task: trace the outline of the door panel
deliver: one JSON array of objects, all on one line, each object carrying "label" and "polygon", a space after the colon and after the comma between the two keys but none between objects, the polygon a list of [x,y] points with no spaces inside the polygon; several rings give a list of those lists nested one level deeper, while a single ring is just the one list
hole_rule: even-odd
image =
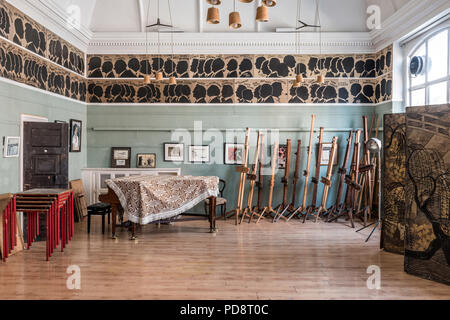
[{"label": "door panel", "polygon": [[24,122],[24,190],[35,188],[68,188],[68,124],[51,123]]}]

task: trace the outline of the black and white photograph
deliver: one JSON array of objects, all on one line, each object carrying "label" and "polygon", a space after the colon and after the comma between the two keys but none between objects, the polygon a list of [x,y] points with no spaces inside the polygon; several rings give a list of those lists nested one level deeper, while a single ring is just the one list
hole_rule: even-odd
[{"label": "black and white photograph", "polygon": [[8,137],[4,137],[4,152],[3,157],[8,158],[19,157],[20,149],[20,137],[14,137],[6,136]]},{"label": "black and white photograph", "polygon": [[231,165],[233,165],[242,164],[244,159],[244,151],[245,153],[244,147],[245,149],[244,144],[234,143],[225,143],[224,146],[224,164]]},{"label": "black and white photograph", "polygon": [[111,168],[130,168],[131,158],[131,148],[129,147],[112,147],[111,150]]},{"label": "black and white photograph", "polygon": [[71,119],[70,122],[70,152],[81,152],[82,126],[82,121]]},{"label": "black and white photograph", "polygon": [[184,144],[180,143],[164,143],[164,161],[167,162],[183,162],[184,160]]},{"label": "black and white photograph", "polygon": [[156,154],[150,153],[152,154],[137,154],[137,168],[156,168]]},{"label": "black and white photograph", "polygon": [[189,148],[189,162],[194,163],[209,163],[210,161],[210,147],[208,146],[198,146],[190,145]]},{"label": "black and white photograph", "polygon": [[[321,166],[328,166],[330,160],[332,145],[332,143],[322,143],[322,147],[320,163]],[[335,153],[334,161],[333,166],[337,166],[338,164],[339,152],[339,148],[336,148]]]}]

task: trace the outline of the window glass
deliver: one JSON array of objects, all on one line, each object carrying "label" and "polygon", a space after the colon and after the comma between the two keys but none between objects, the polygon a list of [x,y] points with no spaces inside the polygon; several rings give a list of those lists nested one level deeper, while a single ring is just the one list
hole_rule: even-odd
[{"label": "window glass", "polygon": [[420,90],[415,90],[411,92],[411,106],[422,106],[426,104],[425,101],[425,89],[418,89]]},{"label": "window glass", "polygon": [[448,70],[448,32],[447,30],[436,35],[429,39],[428,44],[428,64],[428,81],[436,80],[447,76]]},{"label": "window glass", "polygon": [[[411,86],[415,86],[424,84],[425,82],[425,73],[424,71],[421,75],[413,76],[411,78]],[[424,42],[414,54],[413,56],[416,56],[423,57],[423,58],[425,62],[426,54],[426,45]]]},{"label": "window glass", "polygon": [[433,105],[436,104],[445,104],[447,101],[447,86],[448,86],[447,82],[443,82],[433,85],[432,84],[429,88],[429,104]]}]

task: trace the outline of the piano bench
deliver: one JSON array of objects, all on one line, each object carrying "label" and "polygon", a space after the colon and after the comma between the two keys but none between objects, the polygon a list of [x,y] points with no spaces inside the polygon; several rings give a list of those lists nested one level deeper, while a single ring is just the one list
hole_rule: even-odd
[{"label": "piano bench", "polygon": [[88,235],[90,232],[91,220],[91,216],[94,215],[101,215],[102,217],[102,232],[104,235],[105,231],[105,215],[109,216],[108,217],[108,224],[110,224],[111,206],[110,204],[106,203],[97,203],[87,207],[88,213]]}]

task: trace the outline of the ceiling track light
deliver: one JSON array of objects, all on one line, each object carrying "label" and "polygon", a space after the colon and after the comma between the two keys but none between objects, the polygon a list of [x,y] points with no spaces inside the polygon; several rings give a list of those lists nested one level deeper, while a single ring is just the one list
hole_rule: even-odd
[{"label": "ceiling track light", "polygon": [[213,5],[219,5],[221,4],[221,0],[206,0],[207,3]]},{"label": "ceiling track light", "polygon": [[207,18],[207,23],[210,24],[219,24],[220,22],[220,18],[219,9],[215,7],[211,7],[208,9]]},{"label": "ceiling track light", "polygon": [[257,8],[256,19],[256,21],[261,22],[268,22],[269,20],[269,14],[268,9],[266,6],[262,5]]},{"label": "ceiling track light", "polygon": [[276,0],[262,0],[263,4],[268,7],[272,7],[276,6],[277,2]]}]

